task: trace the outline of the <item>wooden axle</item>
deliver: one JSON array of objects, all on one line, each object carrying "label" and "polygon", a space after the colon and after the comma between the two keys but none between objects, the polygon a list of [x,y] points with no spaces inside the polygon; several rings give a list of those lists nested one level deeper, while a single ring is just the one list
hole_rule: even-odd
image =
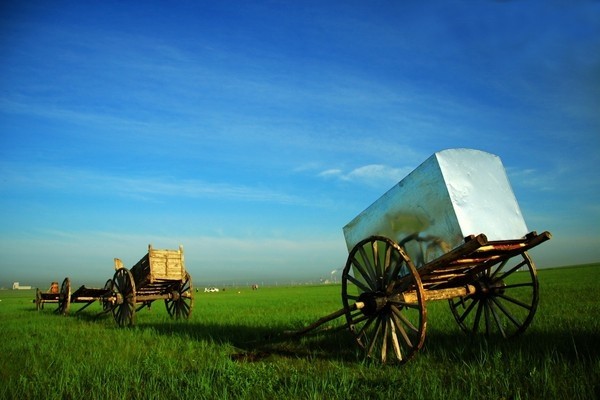
[{"label": "wooden axle", "polygon": [[93,302],[97,300],[102,300],[102,298],[96,297],[90,297],[86,296],[78,297],[73,297],[72,295],[71,299],[71,303],[82,303]]},{"label": "wooden axle", "polygon": [[[160,294],[157,293],[153,294],[146,294],[148,295],[137,294],[135,297],[135,302],[139,303],[142,302],[149,302],[162,299],[167,300],[178,300],[183,295],[178,292],[173,291],[168,293]],[[125,301],[122,295],[118,294],[114,297],[110,297],[106,300],[114,304],[123,304]],[[191,297],[191,292],[185,292],[182,297]]]},{"label": "wooden axle", "polygon": [[172,293],[166,293],[168,294],[164,294],[156,295],[158,294],[146,295],[136,295],[136,302],[146,302],[164,299],[174,299],[180,297],[178,296],[174,296],[174,294]]},{"label": "wooden axle", "polygon": [[[300,330],[294,331],[285,331],[284,336],[299,336],[314,330],[324,324],[345,314],[354,310],[368,310],[363,312],[369,312],[369,306],[368,302],[362,301],[358,301],[351,305],[347,308],[343,308],[322,318]],[[441,300],[462,297],[475,293],[476,287],[470,284],[463,287],[432,290],[428,290],[424,291],[426,297],[422,301],[437,300]],[[414,290],[401,293],[385,298],[378,298],[375,307],[382,306],[388,301],[396,301],[404,303],[414,304],[418,303],[417,293]]]},{"label": "wooden axle", "polygon": [[[462,287],[442,289],[432,290],[424,290],[424,297],[423,301],[440,300],[446,300],[454,298],[463,297],[476,293],[476,286],[469,284]],[[417,292],[414,290],[408,291],[398,294],[399,300],[404,303],[416,304],[418,301]]]}]

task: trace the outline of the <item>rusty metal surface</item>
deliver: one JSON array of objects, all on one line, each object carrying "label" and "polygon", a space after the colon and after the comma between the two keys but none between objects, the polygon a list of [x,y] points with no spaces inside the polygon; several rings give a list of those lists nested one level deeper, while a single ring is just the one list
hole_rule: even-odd
[{"label": "rusty metal surface", "polygon": [[350,222],[343,229],[348,249],[352,249],[360,240],[372,235],[386,236],[402,245],[416,266],[421,266],[445,254],[464,243],[464,237],[484,233],[489,241],[517,239],[526,235],[528,230],[499,156],[477,150],[467,149],[449,149],[434,154]]}]

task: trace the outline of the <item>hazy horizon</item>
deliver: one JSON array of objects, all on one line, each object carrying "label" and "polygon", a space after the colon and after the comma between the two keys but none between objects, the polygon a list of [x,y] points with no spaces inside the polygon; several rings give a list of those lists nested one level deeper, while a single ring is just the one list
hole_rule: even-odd
[{"label": "hazy horizon", "polygon": [[600,41],[600,2],[431,2],[277,2],[126,2],[4,1],[0,7],[0,255],[0,284],[61,281],[68,275],[76,285],[98,283],[112,277],[114,256],[130,267],[145,254],[149,243],[160,249],[184,246],[188,269],[196,282],[314,280],[344,266],[347,252],[341,228],[433,153],[448,148],[474,148],[500,156],[529,230],[550,231],[554,238],[530,252],[540,268],[597,262],[600,258]]}]

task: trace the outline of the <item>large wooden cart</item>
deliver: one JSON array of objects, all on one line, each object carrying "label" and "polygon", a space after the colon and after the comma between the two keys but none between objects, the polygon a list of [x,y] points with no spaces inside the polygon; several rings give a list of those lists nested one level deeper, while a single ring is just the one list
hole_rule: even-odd
[{"label": "large wooden cart", "polygon": [[539,287],[535,266],[527,251],[552,237],[549,232],[538,234],[527,230],[499,158],[490,154],[470,149],[455,149],[436,153],[343,228],[349,253],[342,275],[342,309],[293,334],[304,334],[337,317],[345,316],[347,327],[368,356],[386,362],[406,363],[424,345],[427,322],[427,302],[445,299],[457,323],[463,332],[508,338],[523,333],[532,321],[539,301]]},{"label": "large wooden cart", "polygon": [[149,307],[156,300],[164,300],[169,315],[175,318],[189,318],[193,305],[192,278],[185,268],[184,255],[182,246],[177,250],[163,250],[155,249],[149,244],[147,254],[130,269],[125,268],[119,259],[115,259],[115,265],[116,271],[112,280],[111,294],[103,298],[103,302],[106,312],[111,312],[119,326],[133,325],[135,321],[135,313],[144,307]]},{"label": "large wooden cart", "polygon": [[397,242],[382,236],[371,236],[358,243],[350,252],[342,277],[342,298],[347,325],[356,338],[358,344],[366,350],[367,356],[380,358],[383,363],[388,361],[405,363],[424,345],[427,322],[426,303],[435,300],[448,300],[450,309],[460,328],[467,333],[482,333],[488,336],[497,335],[507,338],[521,334],[530,324],[536,311],[539,297],[539,288],[535,265],[526,251],[551,238],[550,232],[539,234],[532,232],[523,238],[514,240],[489,241],[484,234],[466,238],[464,244],[417,269],[407,254]]}]

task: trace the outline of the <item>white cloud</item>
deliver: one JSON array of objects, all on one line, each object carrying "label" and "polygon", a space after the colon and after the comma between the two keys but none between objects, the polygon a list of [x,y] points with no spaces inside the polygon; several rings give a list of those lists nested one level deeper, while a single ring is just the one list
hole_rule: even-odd
[{"label": "white cloud", "polygon": [[317,176],[328,179],[338,179],[344,181],[359,182],[375,186],[397,183],[409,173],[411,172],[412,168],[408,167],[402,168],[397,168],[380,164],[371,164],[356,168],[348,172],[345,172],[340,169],[330,169],[320,172]]},{"label": "white cloud", "polygon": [[343,179],[343,171],[340,169],[329,169],[324,171],[323,171],[318,174],[319,177],[323,177],[327,178],[332,177],[342,177]]}]

